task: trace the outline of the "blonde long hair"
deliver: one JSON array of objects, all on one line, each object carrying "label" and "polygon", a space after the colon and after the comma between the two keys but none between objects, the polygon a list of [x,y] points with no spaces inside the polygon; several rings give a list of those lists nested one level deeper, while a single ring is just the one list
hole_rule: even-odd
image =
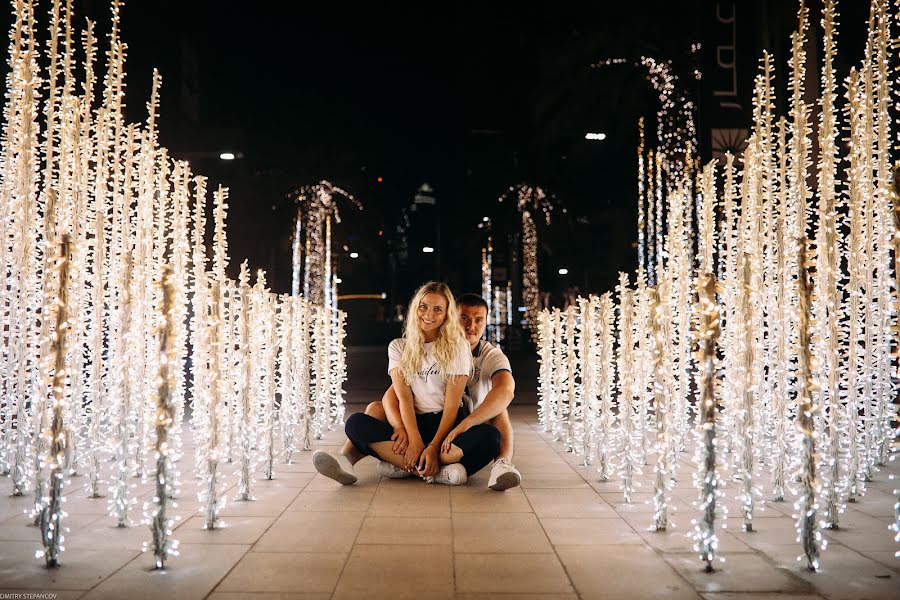
[{"label": "blonde long hair", "polygon": [[426,294],[440,294],[447,300],[446,314],[434,344],[434,354],[437,362],[439,374],[445,378],[452,362],[460,347],[460,340],[465,339],[464,331],[460,324],[458,308],[451,290],[444,282],[428,282],[420,287],[414,295],[409,305],[403,335],[405,341],[401,357],[400,367],[407,383],[411,383],[418,374],[425,356],[425,340],[418,322],[417,314],[418,306]]}]

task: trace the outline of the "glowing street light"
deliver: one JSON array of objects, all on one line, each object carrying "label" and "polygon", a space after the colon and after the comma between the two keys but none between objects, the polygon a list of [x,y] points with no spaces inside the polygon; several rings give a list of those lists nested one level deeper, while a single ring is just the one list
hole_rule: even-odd
[{"label": "glowing street light", "polygon": [[219,155],[219,159],[228,161],[236,159],[235,158],[235,154],[231,152],[224,152]]},{"label": "glowing street light", "polygon": [[606,133],[590,133],[590,132],[585,134],[585,140],[591,140],[602,141],[606,139]]},{"label": "glowing street light", "polygon": [[351,252],[349,255],[351,259],[355,259],[358,258],[359,254],[356,252]]},{"label": "glowing street light", "polygon": [[567,275],[568,273],[568,269],[566,268],[561,268],[558,270],[558,274],[561,275]]},{"label": "glowing street light", "polygon": [[434,251],[435,250],[431,247],[426,246],[422,248],[422,252],[425,253],[433,253]]}]

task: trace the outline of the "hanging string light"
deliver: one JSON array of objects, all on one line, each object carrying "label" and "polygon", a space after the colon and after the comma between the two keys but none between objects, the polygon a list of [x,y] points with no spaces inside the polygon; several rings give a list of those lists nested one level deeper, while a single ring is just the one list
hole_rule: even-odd
[{"label": "hanging string light", "polygon": [[669,495],[672,475],[669,471],[671,446],[670,421],[671,405],[671,393],[666,350],[666,341],[669,337],[669,316],[666,309],[669,302],[667,284],[661,283],[656,290],[651,288],[648,292],[650,315],[650,329],[653,342],[651,360],[653,375],[653,401],[656,428],[655,445],[656,460],[654,464],[654,520],[651,530],[664,532],[668,525]]},{"label": "hanging string light", "polygon": [[637,151],[638,161],[638,266],[639,271],[646,272],[647,268],[647,262],[645,242],[646,229],[645,216],[645,168],[644,163],[645,141],[645,135],[644,118],[642,115],[638,120],[639,142]]},{"label": "hanging string light", "polygon": [[634,317],[633,292],[630,288],[627,274],[620,272],[617,293],[619,298],[618,317],[619,342],[617,355],[620,377],[618,382],[619,430],[618,434],[619,446],[618,451],[620,455],[619,472],[625,503],[631,503],[636,486],[641,485],[634,479],[640,475],[642,461],[636,448],[644,442],[638,438],[635,425],[636,417],[634,405],[635,389],[636,384],[634,368],[636,364],[633,343],[633,330],[632,325]]},{"label": "hanging string light", "polygon": [[[331,306],[330,292],[332,285],[332,276],[330,230],[332,218],[336,223],[342,223],[336,198],[342,197],[349,201],[359,210],[363,210],[363,204],[344,189],[326,180],[322,180],[317,184],[302,187],[296,190],[295,195],[298,208],[294,231],[294,249],[293,253],[294,277],[296,288],[300,288],[298,270],[301,263],[301,248],[304,255],[303,260],[302,293],[311,303]],[[301,231],[304,235],[304,243],[300,243]]]},{"label": "hanging string light", "polygon": [[522,302],[526,309],[524,316],[528,328],[532,336],[537,336],[537,314],[541,311],[537,253],[538,243],[538,231],[535,219],[542,215],[546,225],[550,226],[553,207],[553,197],[540,187],[523,183],[511,187],[498,198],[498,203],[514,195],[521,220],[522,262]]},{"label": "hanging string light", "polygon": [[555,417],[555,388],[553,384],[553,360],[554,324],[551,313],[547,310],[542,310],[538,317],[538,337],[537,341],[539,358],[538,393],[539,400],[538,409],[538,417],[541,428],[545,433],[554,430],[553,421]]},{"label": "hanging string light", "polygon": [[800,433],[799,439],[800,467],[799,475],[801,487],[798,500],[795,504],[798,536],[797,541],[801,543],[809,569],[814,571],[819,569],[819,551],[825,549],[827,542],[822,538],[817,519],[818,506],[817,497],[820,491],[820,485],[816,475],[816,432],[814,424],[814,414],[818,409],[812,402],[814,384],[811,377],[812,357],[811,353],[810,300],[812,293],[808,270],[808,262],[806,240],[802,239],[799,245],[801,254],[799,262],[800,270],[798,334],[799,340],[798,346],[797,393],[798,404],[796,426]]},{"label": "hanging string light", "polygon": [[819,135],[818,194],[816,246],[816,276],[812,307],[814,329],[812,335],[813,352],[818,358],[812,373],[814,384],[814,398],[820,409],[827,436],[820,440],[826,444],[823,456],[822,481],[825,498],[825,527],[835,529],[839,527],[839,515],[843,512],[844,480],[847,469],[844,442],[846,435],[846,415],[842,406],[840,384],[842,298],[839,286],[842,277],[838,241],[835,177],[837,162],[837,127],[834,100],[835,83],[833,62],[836,49],[835,34],[836,13],[834,0],[827,0],[823,12],[824,54]]},{"label": "hanging string light", "polygon": [[598,472],[600,481],[607,481],[612,477],[613,459],[615,448],[615,416],[613,412],[616,374],[614,347],[614,309],[610,292],[605,292],[599,299],[597,310],[598,340],[598,356],[596,362],[598,366],[598,373],[597,393],[599,393],[597,435]]},{"label": "hanging string light", "polygon": [[225,498],[221,495],[218,467],[222,454],[220,438],[223,418],[223,388],[221,375],[224,355],[221,310],[223,302],[221,294],[221,282],[213,280],[209,283],[210,313],[207,328],[208,335],[206,347],[209,348],[210,363],[207,384],[211,391],[207,408],[206,446],[204,456],[207,463],[205,471],[206,479],[202,482],[203,488],[199,495],[203,513],[205,529],[213,529],[223,526],[218,516],[225,503]]},{"label": "hanging string light", "polygon": [[[178,556],[178,541],[171,538],[174,523],[179,519],[167,515],[171,497],[176,493],[177,481],[173,469],[171,452],[174,448],[170,443],[170,434],[175,422],[175,375],[178,364],[175,346],[176,330],[176,276],[168,265],[163,271],[162,313],[164,324],[160,331],[160,354],[156,412],[154,421],[156,438],[154,451],[156,467],[155,472],[155,491],[151,501],[145,505],[145,521],[150,527],[152,538],[150,542],[144,542],[143,551],[153,550],[156,569],[163,569],[169,556]],[[173,501],[172,508],[178,508]]]},{"label": "hanging string light", "polygon": [[597,360],[599,338],[595,332],[595,312],[594,295],[587,298],[581,297],[577,298],[578,350],[578,358],[581,373],[579,389],[580,401],[580,421],[577,425],[577,432],[574,450],[582,456],[582,466],[590,466],[593,462],[594,448],[596,448],[597,420],[598,410],[596,384],[599,368]]},{"label": "hanging string light", "polygon": [[701,424],[698,451],[698,463],[697,484],[700,489],[700,502],[701,518],[695,521],[695,548],[706,565],[706,571],[712,571],[718,547],[718,538],[715,531],[717,500],[720,495],[716,453],[716,411],[715,379],[716,345],[720,330],[719,311],[715,298],[715,278],[709,273],[701,274],[698,283],[699,302],[697,312],[699,318],[698,341],[698,363],[700,367],[698,379]]},{"label": "hanging string light", "polygon": [[239,321],[239,338],[238,343],[240,350],[238,389],[239,390],[236,409],[238,413],[238,432],[240,448],[240,461],[238,491],[238,499],[244,501],[253,500],[252,491],[252,476],[253,458],[252,454],[256,435],[256,423],[255,404],[251,399],[251,386],[252,362],[259,358],[251,354],[250,326],[250,298],[249,271],[246,259],[241,265],[238,293],[240,306],[237,317]]},{"label": "hanging string light", "polygon": [[66,530],[62,524],[67,514],[63,509],[64,498],[63,489],[66,483],[65,460],[66,443],[70,436],[65,418],[68,389],[66,365],[66,345],[70,327],[68,312],[69,263],[71,255],[71,238],[66,234],[62,239],[55,256],[50,275],[57,283],[52,313],[55,313],[55,327],[51,335],[49,355],[53,357],[52,382],[52,410],[49,429],[40,435],[47,437],[47,453],[42,458],[42,468],[49,470],[49,482],[46,496],[42,497],[37,505],[43,550],[36,552],[36,558],[44,558],[47,567],[59,566]]},{"label": "hanging string light", "polygon": [[657,254],[659,251],[656,246],[657,237],[656,232],[655,209],[657,196],[655,192],[656,186],[656,180],[654,176],[657,164],[655,151],[651,148],[648,152],[647,201],[647,239],[648,249],[647,270],[644,274],[649,285],[654,285],[656,281],[656,274]]}]

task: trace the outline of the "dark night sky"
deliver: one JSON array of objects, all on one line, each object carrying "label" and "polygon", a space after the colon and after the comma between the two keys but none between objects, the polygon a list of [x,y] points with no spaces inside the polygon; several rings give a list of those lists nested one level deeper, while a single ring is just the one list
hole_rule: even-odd
[{"label": "dark night sky", "polygon": [[[421,183],[428,181],[436,190],[442,221],[441,272],[422,272],[421,279],[439,277],[464,290],[478,289],[480,240],[475,227],[485,214],[510,225],[516,215],[495,200],[508,186],[523,180],[546,187],[557,195],[568,213],[558,213],[541,249],[542,287],[561,289],[558,266],[570,267],[570,279],[585,291],[604,291],[614,284],[616,271],[635,269],[637,117],[655,115],[657,101],[639,70],[626,67],[592,71],[590,63],[603,57],[652,55],[672,59],[690,91],[702,97],[698,84],[686,76],[693,68],[687,49],[701,37],[716,3],[707,1],[558,2],[534,4],[519,2],[314,2],[132,1],[122,8],[123,39],[128,43],[128,117],[143,121],[152,67],[162,71],[161,140],[176,157],[190,159],[195,171],[233,188],[228,228],[234,269],[246,257],[252,268],[267,268],[276,291],[288,291],[290,278],[289,232],[294,209],[288,193],[295,187],[327,178],[353,192],[367,207],[362,214],[346,208],[337,234],[339,246],[346,242],[363,254],[353,265],[342,263],[343,292],[379,292],[388,249],[376,230],[388,232]],[[76,0],[76,15],[96,18],[101,35],[109,32],[108,4],[94,0]],[[785,21],[783,38],[792,25],[793,3],[766,0],[773,17]],[[224,149],[242,153],[244,158],[228,163],[216,158]],[[603,143],[583,140],[586,131],[603,131],[609,136]]]},{"label": "dark night sky", "polygon": [[[695,33],[689,3],[645,3],[569,2],[526,6],[522,3],[273,3],[133,1],[122,8],[123,37],[128,44],[128,109],[131,119],[142,119],[153,66],[163,73],[160,137],[176,157],[189,157],[196,171],[232,187],[230,245],[235,267],[245,256],[253,266],[275,270],[275,287],[286,290],[289,280],[288,236],[293,208],[287,194],[293,187],[327,178],[355,193],[367,207],[360,215],[346,209],[339,237],[351,236],[370,263],[359,278],[344,277],[346,291],[375,291],[383,260],[374,232],[389,228],[423,181],[435,187],[442,217],[442,272],[425,274],[471,289],[477,285],[479,240],[472,235],[483,214],[501,221],[515,218],[495,201],[509,185],[526,180],[553,190],[569,211],[558,215],[541,254],[548,274],[564,263],[592,288],[605,289],[618,269],[633,269],[634,189],[636,122],[641,113],[653,114],[654,100],[639,72],[628,68],[601,74],[588,68],[593,59],[613,55],[635,56],[643,52],[682,56]],[[109,31],[106,2],[76,3],[76,12],[97,18],[100,32]],[[244,158],[227,164],[213,157],[226,148],[243,153]],[[585,142],[584,132],[597,130],[610,135],[606,142]],[[569,240],[561,249],[553,239]],[[195,94],[184,94],[185,81]]]}]

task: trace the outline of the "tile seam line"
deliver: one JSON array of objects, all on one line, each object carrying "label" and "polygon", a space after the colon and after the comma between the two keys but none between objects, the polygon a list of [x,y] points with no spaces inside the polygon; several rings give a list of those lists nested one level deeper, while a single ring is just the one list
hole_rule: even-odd
[{"label": "tile seam line", "polygon": [[[145,553],[142,551],[137,551],[137,555],[124,563],[117,569],[112,572],[83,593],[78,599],[82,598],[86,596],[109,579],[115,575],[134,561],[139,559]],[[99,521],[101,519],[110,516],[108,512],[90,523],[92,524]],[[95,499],[105,498],[107,496],[101,496]],[[173,528],[173,535],[175,530]]]},{"label": "tile seam line", "polygon": [[[221,584],[233,571],[236,567],[247,555],[251,553],[258,542],[274,525],[282,515],[286,512],[288,508],[305,489],[313,479],[311,479],[303,487],[298,489],[297,494],[288,502],[283,510],[274,518],[272,522],[262,533],[256,541],[249,545],[248,549],[240,557],[227,571],[212,587],[210,591],[204,596],[204,600],[208,600],[211,595],[216,592]],[[235,488],[237,484],[230,486],[229,491]],[[288,489],[295,489],[293,488],[285,488]]]},{"label": "tile seam line", "polygon": [[[583,596],[575,584],[566,565],[561,559],[558,553],[557,547],[552,543],[543,523],[534,510],[533,506],[527,493],[524,493],[524,487],[523,492],[527,502],[540,526],[552,549],[552,553],[556,558],[562,568],[570,587],[578,600],[583,600]],[[540,430],[535,428],[531,423],[527,423],[529,427],[540,435]],[[551,444],[550,449],[553,453],[558,454]]]},{"label": "tile seam line", "polygon": [[339,572],[331,592],[331,598],[335,598],[336,592],[347,566],[349,559],[352,555],[366,520],[369,516],[373,503],[379,489],[381,488],[384,478],[379,475],[379,480],[375,487],[375,489],[363,514],[362,520],[352,543]]}]

